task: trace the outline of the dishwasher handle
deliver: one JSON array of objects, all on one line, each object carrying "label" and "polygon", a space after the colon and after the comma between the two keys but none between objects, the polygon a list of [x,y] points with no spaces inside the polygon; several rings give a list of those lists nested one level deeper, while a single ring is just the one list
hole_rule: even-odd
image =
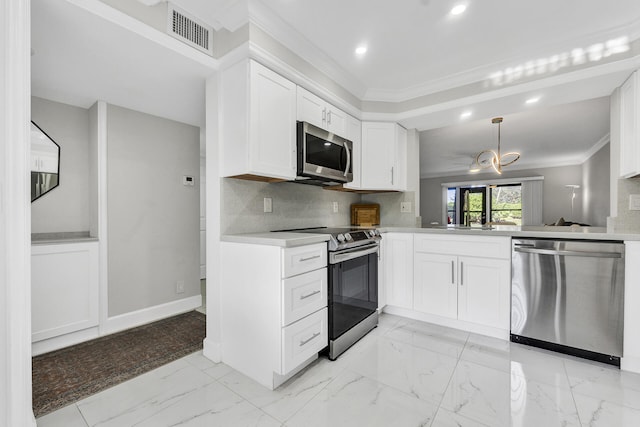
[{"label": "dishwasher handle", "polygon": [[563,250],[543,249],[533,248],[526,246],[515,246],[513,251],[524,253],[529,253],[547,255],[569,256],[582,257],[610,258],[622,258],[622,254],[618,252],[601,252],[579,251]]}]

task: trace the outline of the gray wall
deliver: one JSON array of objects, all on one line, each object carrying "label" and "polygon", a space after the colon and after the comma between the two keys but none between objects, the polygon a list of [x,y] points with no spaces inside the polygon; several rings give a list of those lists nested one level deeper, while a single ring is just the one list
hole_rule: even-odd
[{"label": "gray wall", "polygon": [[[324,190],[320,187],[286,182],[278,183],[265,183],[238,179],[224,178],[222,182],[222,197],[221,234],[260,232],[272,230],[324,226],[345,226],[350,224],[350,204],[360,202],[360,194]],[[263,213],[263,199],[266,197],[272,198],[273,213]],[[334,201],[338,202],[339,212],[334,214],[332,208]]]},{"label": "gray wall", "polygon": [[[543,176],[543,220],[545,224],[554,223],[561,217],[568,221],[583,222],[582,197],[576,197],[574,204],[574,214],[571,216],[571,191],[564,186],[568,184],[577,184],[582,186],[582,165],[578,165],[558,167],[505,171],[499,177],[495,174],[473,174],[421,179],[421,204],[422,224],[427,225],[433,221],[442,222],[442,183],[474,181],[484,181],[488,183],[496,179],[505,179],[535,176]],[[606,194],[599,195],[607,200],[609,195],[607,190]]]},{"label": "gray wall", "polygon": [[[107,151],[108,243],[109,317],[200,294],[199,261],[199,128],[122,108],[109,105],[107,111]],[[192,175],[197,184],[192,187],[182,185],[182,175]],[[184,281],[185,293],[176,294],[176,281]]]},{"label": "gray wall", "polygon": [[583,212],[582,216],[585,223],[595,226],[607,226],[607,218],[610,213],[610,199],[609,195],[610,189],[610,144],[608,143],[587,160],[583,165],[583,178],[581,195],[583,200],[582,206]]},{"label": "gray wall", "polygon": [[36,97],[31,98],[32,120],[43,130],[61,147],[60,170],[60,185],[31,204],[32,222],[32,233],[72,232],[89,231],[89,113],[86,109],[59,103]]}]

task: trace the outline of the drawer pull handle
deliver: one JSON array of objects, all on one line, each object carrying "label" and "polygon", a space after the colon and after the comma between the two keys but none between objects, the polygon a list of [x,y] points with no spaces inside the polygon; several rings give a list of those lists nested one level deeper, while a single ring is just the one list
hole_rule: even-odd
[{"label": "drawer pull handle", "polygon": [[302,300],[306,299],[320,293],[321,291],[319,290],[317,290],[315,291],[305,295],[301,295],[299,299]]},{"label": "drawer pull handle", "polygon": [[300,258],[300,262],[310,261],[311,260],[316,259],[321,257],[321,255],[315,255],[310,257],[304,258]]},{"label": "drawer pull handle", "polygon": [[305,340],[301,340],[299,346],[301,347],[305,345],[311,341],[319,336],[320,336],[320,332],[316,332],[309,338]]}]

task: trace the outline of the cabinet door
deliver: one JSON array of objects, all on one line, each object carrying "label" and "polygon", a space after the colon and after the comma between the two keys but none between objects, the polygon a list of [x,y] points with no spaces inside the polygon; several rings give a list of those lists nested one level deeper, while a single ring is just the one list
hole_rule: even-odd
[{"label": "cabinet door", "polygon": [[360,120],[350,116],[347,116],[347,134],[346,138],[353,142],[352,159],[351,157],[352,164],[353,178],[352,182],[344,185],[344,187],[358,189],[361,187],[361,134],[362,132]]},{"label": "cabinet door", "polygon": [[296,85],[288,80],[257,63],[251,61],[250,80],[250,146],[249,150],[250,168],[252,173],[287,179],[296,178]]},{"label": "cabinet door", "polygon": [[506,330],[510,328],[509,319],[510,313],[510,260],[468,257],[459,257],[458,318],[462,320]]},{"label": "cabinet door", "polygon": [[638,146],[640,137],[638,133],[638,98],[637,94],[640,89],[638,86],[638,73],[634,72],[622,86],[620,92],[620,177],[627,178],[640,174],[640,154]]},{"label": "cabinet door", "polygon": [[87,243],[48,245],[32,245],[31,268],[32,338],[34,342],[89,328],[98,325],[98,242]]},{"label": "cabinet door", "polygon": [[393,178],[393,189],[400,191],[405,191],[407,188],[407,156],[408,134],[406,129],[396,124],[395,126],[395,158]]},{"label": "cabinet door", "polygon": [[344,138],[348,138],[347,133],[347,119],[348,115],[344,112],[330,105],[328,105],[327,115],[326,120],[326,129],[335,134]]},{"label": "cabinet door", "polygon": [[376,190],[393,190],[396,177],[393,176],[399,171],[394,170],[396,159],[394,123],[362,122],[361,182],[362,188]]},{"label": "cabinet door", "polygon": [[325,123],[327,118],[327,111],[326,102],[317,96],[301,87],[297,87],[297,120],[307,122],[321,128],[326,129]]},{"label": "cabinet door", "polygon": [[384,281],[386,289],[386,303],[394,306],[411,309],[413,305],[413,235],[408,233],[385,233],[382,239],[384,257],[383,259]]},{"label": "cabinet door", "polygon": [[455,319],[458,313],[457,291],[457,260],[455,256],[426,253],[416,253],[414,263],[414,310],[422,312]]}]

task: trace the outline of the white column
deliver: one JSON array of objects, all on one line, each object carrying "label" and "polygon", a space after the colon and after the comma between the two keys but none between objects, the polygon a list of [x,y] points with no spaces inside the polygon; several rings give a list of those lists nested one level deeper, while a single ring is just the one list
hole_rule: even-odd
[{"label": "white column", "polygon": [[206,270],[207,274],[206,285],[206,308],[207,316],[206,337],[203,344],[203,355],[216,362],[221,362],[221,333],[220,300],[220,235],[221,223],[220,210],[221,191],[220,164],[219,135],[219,112],[218,103],[219,83],[217,74],[207,79],[206,86],[206,219]]},{"label": "white column", "polygon": [[30,279],[30,152],[30,0],[0,0],[0,111],[0,426],[36,426],[31,403],[31,320]]}]

